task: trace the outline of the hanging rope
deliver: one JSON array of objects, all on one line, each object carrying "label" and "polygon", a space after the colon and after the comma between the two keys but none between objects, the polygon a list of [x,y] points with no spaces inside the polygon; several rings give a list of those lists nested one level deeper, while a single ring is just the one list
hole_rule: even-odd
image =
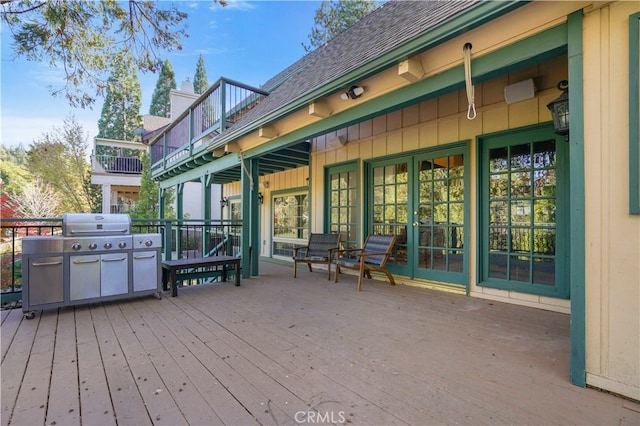
[{"label": "hanging rope", "polygon": [[475,102],[475,92],[471,77],[471,55],[472,43],[466,43],[463,48],[464,68],[465,74],[466,92],[468,101],[468,105],[467,118],[471,120],[475,119],[477,115],[476,111]]},{"label": "hanging rope", "polygon": [[250,189],[252,192],[254,188],[254,184],[251,173],[248,170],[245,164],[242,152],[239,152],[238,155],[241,161],[241,166],[248,178],[250,183]]}]

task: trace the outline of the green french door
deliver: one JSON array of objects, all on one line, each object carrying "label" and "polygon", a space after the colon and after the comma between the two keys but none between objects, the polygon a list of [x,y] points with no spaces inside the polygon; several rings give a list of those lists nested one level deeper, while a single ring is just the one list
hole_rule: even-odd
[{"label": "green french door", "polygon": [[467,283],[467,223],[468,209],[466,199],[468,181],[467,176],[466,145],[454,148],[440,150],[394,160],[372,163],[370,177],[371,185],[369,209],[370,232],[381,234],[395,234],[397,238],[394,256],[390,261],[390,269],[397,273],[412,277],[463,285]]},{"label": "green french door", "polygon": [[568,145],[561,138],[557,139],[551,126],[541,126],[507,134],[483,138],[480,142],[482,148],[481,163],[481,189],[482,213],[480,226],[482,239],[481,250],[481,273],[479,285],[496,288],[557,297],[569,297],[566,277],[568,258],[567,244],[568,234]]},{"label": "green french door", "polygon": [[467,279],[466,226],[467,211],[466,196],[467,190],[466,166],[464,150],[450,150],[446,153],[438,152],[415,159],[416,179],[412,225],[415,249],[413,252],[416,277],[458,284],[467,284]]}]

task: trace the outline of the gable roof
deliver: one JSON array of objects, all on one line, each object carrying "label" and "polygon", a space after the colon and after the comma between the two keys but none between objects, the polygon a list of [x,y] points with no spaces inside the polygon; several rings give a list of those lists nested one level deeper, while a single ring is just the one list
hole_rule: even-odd
[{"label": "gable roof", "polygon": [[[254,128],[258,120],[292,105],[299,103],[302,98],[322,88],[401,46],[452,18],[481,4],[482,0],[456,1],[431,0],[425,1],[411,1],[393,0],[386,3],[325,44],[302,58],[266,82],[261,88],[269,92],[268,96],[232,127],[223,132],[222,139],[229,139]],[[398,58],[378,69],[371,69],[370,75],[396,63]],[[346,87],[334,87],[321,95],[325,96]]]}]

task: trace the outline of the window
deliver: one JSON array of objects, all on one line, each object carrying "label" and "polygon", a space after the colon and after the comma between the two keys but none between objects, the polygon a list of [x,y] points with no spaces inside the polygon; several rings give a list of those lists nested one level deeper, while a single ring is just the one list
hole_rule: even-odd
[{"label": "window", "polygon": [[273,197],[272,238],[273,243],[272,248],[272,252],[273,256],[277,256],[291,258],[293,254],[293,248],[302,245],[306,245],[309,235],[309,210],[308,193],[296,193],[294,194],[278,195]]}]

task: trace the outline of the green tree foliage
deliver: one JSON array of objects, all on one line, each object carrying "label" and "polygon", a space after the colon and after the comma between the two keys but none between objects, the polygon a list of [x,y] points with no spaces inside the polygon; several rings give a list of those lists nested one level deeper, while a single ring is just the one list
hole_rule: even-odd
[{"label": "green tree foliage", "polygon": [[201,94],[205,92],[209,88],[209,84],[208,84],[205,66],[202,54],[200,54],[197,64],[193,82],[194,86],[194,92],[197,94]]},{"label": "green tree foliage", "polygon": [[142,119],[140,112],[142,101],[142,93],[135,65],[131,57],[127,55],[117,64],[108,80],[105,99],[98,125],[98,137],[119,140],[135,140],[134,130],[142,127]]},{"label": "green tree foliage", "polygon": [[[132,218],[151,219],[155,219],[159,217],[159,185],[151,179],[150,166],[150,158],[148,153],[144,152],[141,156],[142,167],[141,183],[138,202],[135,207],[128,212]],[[171,207],[173,200],[172,196],[165,196],[165,217],[169,218],[175,216]]]},{"label": "green tree foliage", "polygon": [[[7,35],[12,37],[15,55],[40,63],[47,63],[53,68],[63,70],[65,74],[63,87],[50,88],[53,95],[64,95],[72,106],[86,107],[91,106],[107,87],[105,77],[115,68],[124,52],[131,54],[135,59],[135,65],[139,71],[157,72],[162,67],[162,60],[157,56],[181,48],[180,40],[185,37],[184,20],[189,16],[180,10],[171,2],[161,2],[146,0],[115,1],[111,0],[90,1],[82,0],[48,1],[20,0],[0,0],[0,11],[2,19],[8,26]],[[218,1],[221,5],[225,6],[225,1]]]},{"label": "green tree foliage", "polygon": [[62,128],[54,128],[51,132],[43,134],[41,138],[34,141],[28,154],[28,167],[34,178],[39,178],[53,188],[61,196],[61,209],[66,212],[94,212],[99,206],[99,202],[92,191],[87,190],[90,186],[90,166],[87,153],[88,149],[87,137],[83,129],[73,116],[64,121]]},{"label": "green tree foliage", "polygon": [[315,23],[308,37],[309,41],[309,45],[302,44],[306,52],[310,52],[319,47],[325,44],[331,39],[351,26],[356,22],[370,13],[378,7],[379,3],[375,1],[365,0],[324,0],[321,5],[316,11],[314,19]]},{"label": "green tree foliage", "polygon": [[0,178],[2,182],[2,192],[9,193],[20,192],[20,189],[29,181],[31,174],[26,167],[27,163],[27,152],[21,144],[15,147],[6,147],[0,145]]},{"label": "green tree foliage", "polygon": [[152,115],[169,118],[171,113],[170,104],[170,93],[171,89],[176,89],[177,85],[176,84],[175,75],[170,61],[167,59],[163,65],[153,93],[149,113]]}]

